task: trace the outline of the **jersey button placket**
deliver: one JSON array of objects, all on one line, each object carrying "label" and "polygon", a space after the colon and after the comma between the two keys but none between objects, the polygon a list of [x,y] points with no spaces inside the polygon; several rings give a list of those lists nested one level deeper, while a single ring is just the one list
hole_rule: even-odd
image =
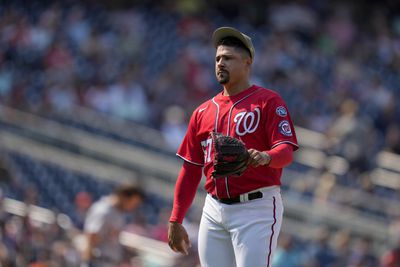
[{"label": "jersey button placket", "polygon": [[225,178],[213,178],[215,183],[215,188],[216,196],[219,198],[226,198],[228,197],[227,194],[225,187]]},{"label": "jersey button placket", "polygon": [[[223,106],[223,110],[226,115],[227,113],[227,117],[225,119],[227,135],[229,136],[230,134],[230,119],[229,117],[231,116],[232,102],[229,100],[227,99],[223,101],[225,105]],[[228,198],[232,197],[230,196],[228,180],[228,176],[223,178],[223,183],[221,181],[221,186],[225,187],[224,188],[223,192],[225,192],[227,198]],[[220,178],[221,179],[222,181],[222,178]]]}]

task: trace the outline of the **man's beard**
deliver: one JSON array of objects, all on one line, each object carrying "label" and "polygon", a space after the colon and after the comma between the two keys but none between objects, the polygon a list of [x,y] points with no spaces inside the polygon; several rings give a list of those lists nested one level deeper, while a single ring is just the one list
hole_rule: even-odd
[{"label": "man's beard", "polygon": [[217,76],[217,81],[221,84],[225,84],[229,82],[230,78],[229,72],[225,71],[218,73]]}]

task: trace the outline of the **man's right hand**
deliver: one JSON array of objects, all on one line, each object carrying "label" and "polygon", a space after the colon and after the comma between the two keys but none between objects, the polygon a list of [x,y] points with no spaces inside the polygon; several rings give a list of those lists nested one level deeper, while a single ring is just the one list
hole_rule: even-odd
[{"label": "man's right hand", "polygon": [[170,222],[169,224],[168,235],[169,245],[173,251],[182,253],[186,255],[188,255],[188,250],[191,246],[188,235],[185,229],[182,224],[175,222]]}]

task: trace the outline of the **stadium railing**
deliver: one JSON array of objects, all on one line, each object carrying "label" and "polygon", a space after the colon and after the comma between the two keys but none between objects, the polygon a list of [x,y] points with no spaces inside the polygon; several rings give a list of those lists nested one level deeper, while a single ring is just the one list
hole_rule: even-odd
[{"label": "stadium railing", "polygon": [[[0,146],[8,150],[24,153],[45,161],[52,161],[66,168],[78,171],[92,172],[94,170],[105,170],[93,175],[111,179],[118,177],[139,179],[146,175],[153,179],[140,179],[147,181],[148,186],[171,201],[173,194],[173,184],[180,166],[179,160],[165,157],[154,151],[119,141],[93,133],[88,132],[54,120],[27,113],[4,106],[0,106],[0,119],[1,125]],[[371,237],[382,246],[388,245],[390,238],[387,227],[387,223],[382,220],[363,214],[351,207],[346,207],[345,211],[328,203],[322,204],[316,204],[309,200],[294,198],[290,194],[286,194],[286,209],[287,223],[282,228],[301,236],[303,232],[312,231],[314,226],[309,223],[323,223],[338,229],[345,227],[357,234]],[[321,146],[325,137],[321,134],[297,127],[301,148],[296,155],[296,162],[317,169],[329,162],[329,170],[339,175],[346,171],[347,161],[339,156],[327,157],[321,150]],[[387,152],[382,152],[378,157],[379,166],[375,172],[393,172],[392,180],[386,182],[385,186],[398,186],[398,156]],[[89,115],[79,110],[87,115],[79,116],[73,116],[69,119],[83,122],[80,118],[86,118],[84,123],[96,122],[92,127],[98,127],[111,132],[116,131],[114,127],[108,128],[114,119],[103,114],[99,115],[101,119],[96,118],[96,113],[90,111]],[[137,136],[129,136],[138,126],[130,122],[126,124],[125,132],[119,129],[117,133],[133,139]],[[293,180],[306,175],[298,171],[289,169],[286,173],[288,186]],[[195,205],[201,205],[204,192],[200,189]],[[357,194],[357,198],[362,198],[366,206],[369,202],[371,196]],[[148,146],[156,144],[142,136],[137,138]],[[148,129],[158,141],[162,135],[153,129]],[[383,198],[384,203],[394,207],[398,202]],[[120,174],[110,173],[112,169]],[[140,126],[144,133],[147,128]],[[348,193],[344,187],[343,194]]]}]

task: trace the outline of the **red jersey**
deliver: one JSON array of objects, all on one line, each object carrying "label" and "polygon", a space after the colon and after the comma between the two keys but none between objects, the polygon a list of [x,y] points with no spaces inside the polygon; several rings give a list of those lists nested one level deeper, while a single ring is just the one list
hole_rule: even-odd
[{"label": "red jersey", "polygon": [[206,177],[205,187],[206,191],[221,198],[231,198],[258,188],[281,184],[282,169],[273,168],[266,166],[260,166],[255,168],[251,166],[239,177],[233,176],[222,178],[212,178],[214,152],[210,132],[214,131],[238,138],[243,141],[248,149],[252,148],[261,151],[267,151],[283,143],[288,143],[298,148],[297,139],[289,113],[285,103],[277,92],[254,85],[234,96],[225,96],[222,92],[199,106],[193,113],[189,123],[186,135],[176,154],[186,161],[204,167],[203,171]]}]

